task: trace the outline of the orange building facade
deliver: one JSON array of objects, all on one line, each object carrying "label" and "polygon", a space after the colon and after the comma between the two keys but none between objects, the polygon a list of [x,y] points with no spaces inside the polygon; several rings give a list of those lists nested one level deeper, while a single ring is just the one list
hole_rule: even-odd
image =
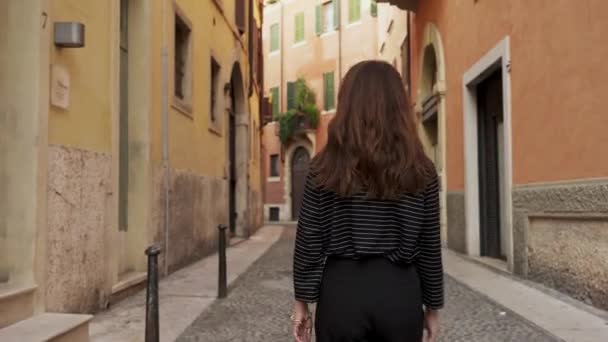
[{"label": "orange building facade", "polygon": [[347,1],[343,0],[320,1],[283,0],[266,3],[264,10],[263,50],[265,63],[264,93],[271,98],[274,115],[288,111],[288,84],[302,77],[316,94],[317,107],[320,111],[319,123],[316,129],[303,130],[286,144],[282,144],[277,136],[278,122],[270,122],[264,127],[263,142],[263,159],[265,179],[265,219],[272,221],[290,221],[296,219],[303,184],[309,161],[325,145],[327,137],[327,126],[334,114],[340,82],[350,67],[360,61],[377,58],[378,53],[377,36],[377,15],[375,2],[368,0]]},{"label": "orange building facade", "polygon": [[[604,62],[608,56],[608,46],[601,41],[608,33],[604,12],[608,13],[608,3],[597,1],[580,2],[515,0],[509,1],[386,0],[410,10],[408,55],[403,58],[410,65],[412,97],[420,120],[421,135],[435,158],[444,188],[443,200],[444,242],[447,247],[502,267],[508,271],[560,290],[578,299],[602,308],[608,307],[608,161],[601,156],[608,147],[608,117],[604,113],[608,105],[605,94],[608,89],[608,69]],[[397,7],[381,4],[378,11],[399,12]]]}]

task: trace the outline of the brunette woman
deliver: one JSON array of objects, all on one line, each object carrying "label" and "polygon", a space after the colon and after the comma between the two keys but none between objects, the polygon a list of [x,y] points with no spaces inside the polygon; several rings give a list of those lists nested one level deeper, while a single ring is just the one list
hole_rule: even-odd
[{"label": "brunette woman", "polygon": [[415,116],[411,108],[399,73],[388,63],[377,61],[364,61],[352,67],[344,78],[339,94],[337,112],[329,127],[327,144],[312,162],[306,185],[297,231],[294,258],[295,307],[292,315],[294,336],[297,341],[310,341],[313,321],[307,304],[317,302],[314,328],[317,342],[359,341],[376,342],[420,342],[426,329],[425,341],[436,341],[439,328],[439,309],[444,305],[443,272],[441,254],[439,192],[439,181],[433,164],[426,156],[418,136]]}]

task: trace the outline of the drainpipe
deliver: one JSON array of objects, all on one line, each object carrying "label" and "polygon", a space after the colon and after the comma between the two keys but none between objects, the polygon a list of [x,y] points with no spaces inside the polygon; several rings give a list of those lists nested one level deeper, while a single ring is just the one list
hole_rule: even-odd
[{"label": "drainpipe", "polygon": [[282,111],[283,103],[285,101],[282,101],[284,93],[284,59],[286,48],[284,42],[284,33],[285,29],[284,24],[284,1],[280,1],[281,11],[281,19],[280,34],[281,34],[280,41],[280,45],[279,50],[281,58],[280,67],[280,79],[281,83],[279,87],[280,93],[280,97],[279,101],[281,106],[280,105],[279,111]]},{"label": "drainpipe", "polygon": [[408,85],[408,89],[407,89],[410,100],[412,103],[412,94],[411,90],[412,84],[411,84],[412,62],[412,58],[411,60],[412,55],[411,50],[412,42],[411,19],[411,13],[408,9],[407,14],[407,33],[408,37],[407,42],[407,58],[408,62],[407,69],[408,67],[407,77],[406,81]]},{"label": "drainpipe", "polygon": [[164,269],[165,277],[169,272],[169,197],[170,193],[169,176],[169,149],[168,104],[168,71],[167,66],[168,62],[167,41],[167,11],[166,4],[167,0],[162,0],[162,31],[161,66],[162,73],[161,90],[162,132],[162,160],[164,176],[164,230],[165,246],[164,250],[165,256]]},{"label": "drainpipe", "polygon": [[342,81],[342,22],[341,17],[342,19],[341,11],[342,13],[342,7],[341,0],[334,0],[339,2],[337,7],[338,11],[337,17],[338,19],[337,27],[338,31],[338,71],[339,81],[338,86],[338,90],[340,86]]},{"label": "drainpipe", "polygon": [[[284,91],[284,59],[286,49],[284,45],[284,1],[280,1],[281,10],[281,14],[280,39],[280,51],[279,49],[280,57],[280,75],[279,98],[280,96],[279,103],[280,103],[279,112],[282,112],[283,100],[282,102]],[[281,162],[285,162],[285,157],[284,153],[285,153],[283,144],[281,142],[280,147]],[[279,124],[277,122],[275,125]]]}]

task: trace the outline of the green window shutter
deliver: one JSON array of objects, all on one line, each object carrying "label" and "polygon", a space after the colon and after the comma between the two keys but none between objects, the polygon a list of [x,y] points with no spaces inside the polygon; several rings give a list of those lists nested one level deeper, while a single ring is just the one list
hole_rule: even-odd
[{"label": "green window shutter", "polygon": [[334,78],[334,73],[330,72],[323,75],[324,87],[324,110],[330,110],[334,109],[335,105],[335,101]]},{"label": "green window shutter", "polygon": [[350,0],[349,3],[349,23],[351,23],[359,21],[361,17],[361,7],[360,0]]},{"label": "green window shutter", "polygon": [[296,43],[304,40],[304,23],[305,25],[304,17],[304,13],[298,13],[295,17],[295,41]]},{"label": "green window shutter", "polygon": [[275,87],[271,89],[272,103],[272,112],[273,118],[277,116],[279,114],[280,108],[280,102],[279,87]]},{"label": "green window shutter", "polygon": [[295,108],[295,97],[296,83],[294,82],[288,82],[287,85],[287,109],[290,110]]},{"label": "green window shutter", "polygon": [[316,22],[315,31],[317,35],[321,35],[322,31],[322,26],[321,5],[317,5],[315,9],[315,14]]},{"label": "green window shutter", "polygon": [[300,24],[299,25],[299,33],[300,31],[299,41],[301,41],[305,40],[305,18],[304,13],[301,13],[299,17]]},{"label": "green window shutter", "polygon": [[324,100],[323,109],[326,110],[327,108],[327,78],[325,72],[323,75],[323,102]]},{"label": "green window shutter", "polygon": [[334,24],[334,29],[338,30],[340,27],[340,0],[333,0],[333,8],[334,16],[333,20]]},{"label": "green window shutter", "polygon": [[378,13],[377,1],[376,0],[372,0],[371,2],[371,6],[370,10],[372,18],[373,17],[377,17]]},{"label": "green window shutter", "polygon": [[328,74],[328,95],[329,104],[328,109],[330,109],[330,110],[335,108],[335,96],[334,77],[334,73],[332,72]]},{"label": "green window shutter", "polygon": [[271,52],[276,51],[279,49],[279,28],[278,24],[274,24],[270,26],[271,42],[270,50]]}]

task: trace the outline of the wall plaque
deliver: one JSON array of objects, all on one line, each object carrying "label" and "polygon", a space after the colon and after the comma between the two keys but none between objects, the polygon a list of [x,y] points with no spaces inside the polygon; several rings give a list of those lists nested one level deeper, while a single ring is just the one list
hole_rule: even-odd
[{"label": "wall plaque", "polygon": [[64,109],[69,109],[70,91],[70,78],[68,70],[64,67],[59,65],[53,65],[51,72],[51,105]]}]

